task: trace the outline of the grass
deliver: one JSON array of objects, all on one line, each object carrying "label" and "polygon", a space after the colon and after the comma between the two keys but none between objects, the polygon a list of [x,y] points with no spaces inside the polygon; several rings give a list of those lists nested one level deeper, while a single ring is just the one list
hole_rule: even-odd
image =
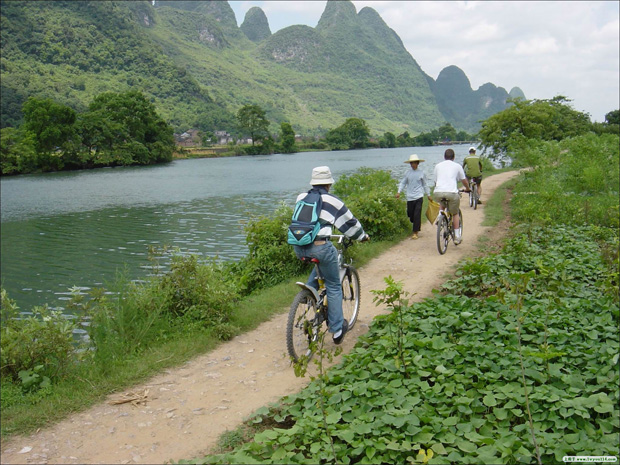
[{"label": "grass", "polygon": [[490,198],[485,200],[485,216],[481,226],[497,226],[501,220],[505,218],[509,210],[509,206],[507,202],[509,199],[509,194],[512,189],[517,183],[518,179],[515,177],[501,185],[500,188],[496,189],[495,194]]}]

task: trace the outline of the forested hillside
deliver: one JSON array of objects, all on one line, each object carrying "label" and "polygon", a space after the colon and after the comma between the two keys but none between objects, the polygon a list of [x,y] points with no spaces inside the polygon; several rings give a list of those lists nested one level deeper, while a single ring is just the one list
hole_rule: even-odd
[{"label": "forested hillside", "polygon": [[227,1],[141,1],[44,1],[36,2],[3,0],[2,5],[1,70],[1,127],[16,126],[22,122],[22,106],[28,97],[48,98],[82,112],[97,94],[139,90],[150,99],[161,116],[179,132],[191,129],[236,131],[234,115],[242,105],[255,104],[263,108],[272,123],[290,122],[296,132],[307,135],[322,134],[351,117],[365,119],[373,134],[409,132],[415,134],[435,128],[448,121],[457,128],[473,132],[479,128],[479,120],[506,107],[508,92],[489,83],[492,92],[472,91],[463,72],[467,87],[455,93],[452,81],[438,78],[436,82],[424,72],[405,48],[396,33],[388,27],[376,11],[367,7],[358,12],[350,1],[329,2],[316,28],[292,26],[271,34],[267,18],[259,8],[250,9],[240,28],[233,11]]}]

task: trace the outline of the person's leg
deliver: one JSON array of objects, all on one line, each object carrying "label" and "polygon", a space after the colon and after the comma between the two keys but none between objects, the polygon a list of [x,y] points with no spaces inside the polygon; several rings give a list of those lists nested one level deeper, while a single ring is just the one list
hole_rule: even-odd
[{"label": "person's leg", "polygon": [[330,241],[325,246],[320,246],[320,251],[317,252],[317,257],[320,261],[319,268],[325,280],[326,291],[328,302],[328,320],[329,332],[336,333],[341,330],[343,324],[342,293],[337,255],[337,250]]},{"label": "person's leg", "polygon": [[448,209],[453,216],[453,228],[457,231],[460,226],[460,219],[458,214],[460,206],[460,196],[456,193],[451,193],[445,196],[449,199]]},{"label": "person's leg", "polygon": [[414,234],[419,232],[421,228],[421,217],[423,201],[423,198],[412,201],[413,205],[413,221],[412,219],[413,227],[413,232]]},{"label": "person's leg", "polygon": [[409,219],[412,224],[413,228],[412,227],[412,232],[416,233],[415,226],[415,201],[407,201],[407,215]]}]

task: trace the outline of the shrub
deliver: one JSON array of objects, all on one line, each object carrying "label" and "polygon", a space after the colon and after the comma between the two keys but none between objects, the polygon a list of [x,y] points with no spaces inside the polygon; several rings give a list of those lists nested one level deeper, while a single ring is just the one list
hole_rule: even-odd
[{"label": "shrub", "polygon": [[361,168],[358,172],[349,176],[343,176],[334,184],[332,192],[344,200],[348,207],[363,225],[364,229],[374,240],[392,240],[410,228],[409,221],[405,213],[404,202],[395,198],[397,187],[397,181],[392,178],[389,172],[382,170],[375,170],[368,168]]},{"label": "shrub", "polygon": [[589,134],[557,142],[538,142],[522,149],[516,157],[521,160],[526,160],[534,169],[523,174],[523,179],[515,189],[512,201],[513,218],[518,221],[544,225],[561,223],[576,225],[593,224],[617,228],[619,223],[618,214],[618,197],[620,182],[617,175],[620,168],[619,155],[619,139],[617,135],[606,134],[599,136]]},{"label": "shrub", "polygon": [[14,301],[8,298],[6,291],[2,288],[2,324],[0,344],[1,372],[2,378],[7,377],[21,385],[26,390],[35,390],[67,374],[73,359],[74,350],[73,331],[76,327],[75,320],[67,319],[58,311],[54,311],[46,307],[34,307],[30,316],[20,315]]},{"label": "shrub", "polygon": [[228,272],[225,265],[219,265],[214,261],[207,263],[200,263],[196,255],[182,256],[173,256],[170,272],[162,277],[160,285],[168,297],[168,311],[175,317],[182,316],[191,320],[201,322],[206,326],[211,326],[228,321],[234,303],[239,296],[233,280],[228,277]]},{"label": "shrub", "polygon": [[287,230],[292,214],[292,208],[282,205],[270,217],[264,216],[253,218],[245,228],[247,242],[249,253],[236,267],[236,271],[240,276],[239,280],[242,291],[247,294],[259,289],[272,286],[301,273],[306,268],[296,257],[292,246],[287,243]]}]

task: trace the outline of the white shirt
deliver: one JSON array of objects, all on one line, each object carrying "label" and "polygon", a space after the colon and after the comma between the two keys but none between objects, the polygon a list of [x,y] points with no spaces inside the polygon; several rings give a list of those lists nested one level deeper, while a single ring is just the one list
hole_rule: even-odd
[{"label": "white shirt", "polygon": [[458,193],[458,182],[466,178],[464,171],[461,165],[451,160],[445,160],[435,166],[434,171],[435,181],[435,187],[434,192],[445,192]]}]

